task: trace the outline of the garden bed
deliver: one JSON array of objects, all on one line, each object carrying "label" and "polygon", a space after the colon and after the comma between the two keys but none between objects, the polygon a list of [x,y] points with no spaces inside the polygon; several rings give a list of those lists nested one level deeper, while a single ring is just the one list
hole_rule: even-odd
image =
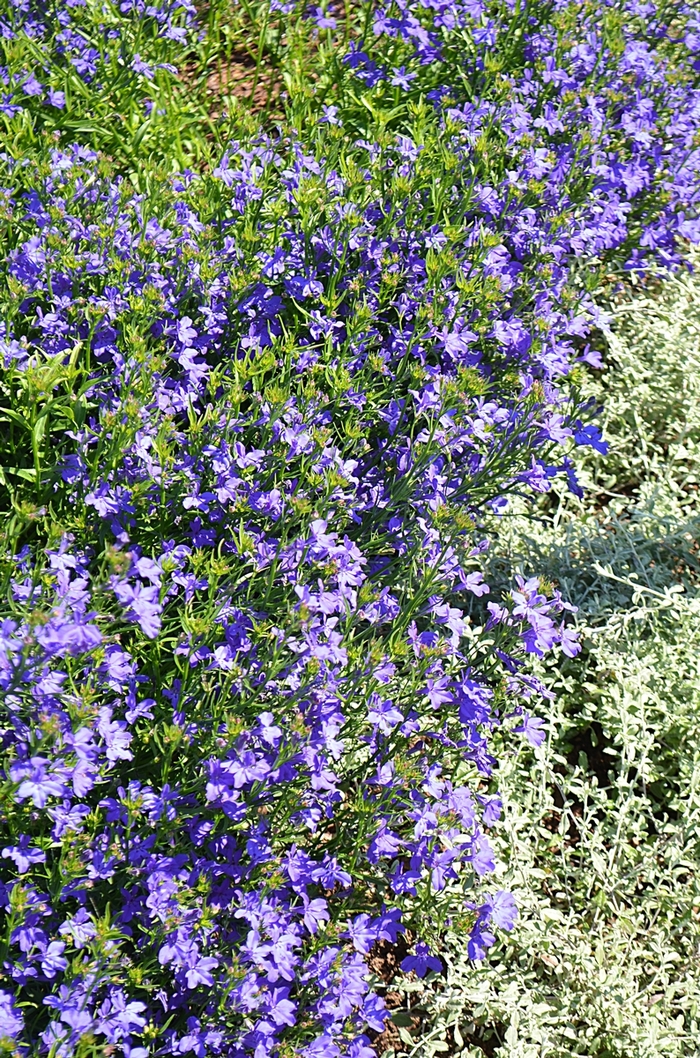
[{"label": "garden bed", "polygon": [[[543,944],[510,990],[521,1006],[573,950],[569,990],[577,995],[583,928],[618,927],[620,907],[587,920],[580,904],[598,897],[600,838],[610,872],[627,857],[658,856],[676,774],[632,763],[628,721],[616,728],[616,680],[638,648],[623,637],[647,590],[653,612],[634,619],[686,621],[679,591],[695,557],[674,503],[694,485],[689,440],[676,441],[669,409],[643,456],[665,461],[673,445],[686,472],[670,490],[662,541],[646,516],[654,478],[625,431],[636,399],[600,406],[630,372],[598,376],[606,355],[621,358],[600,306],[651,275],[686,268],[687,243],[698,240],[699,23],[689,6],[585,3],[357,5],[342,12],[287,3],[67,2],[49,7],[23,0],[0,7],[5,50],[1,195],[4,273],[0,341],[3,623],[0,627],[3,749],[1,897],[4,910],[0,1045],[8,1055],[76,1055],[358,1058],[474,1047],[488,1053],[562,1053],[530,1049],[510,1002],[473,1006],[471,981],[489,989],[491,967],[516,958],[535,914],[568,925],[558,955]],[[612,838],[604,826],[606,781],[632,798]],[[605,424],[629,446],[629,472],[606,460]],[[611,1046],[591,1015],[584,1034],[601,1058]],[[465,1002],[441,1011],[458,974]],[[628,554],[649,553],[647,588]],[[519,835],[528,825],[548,844],[531,850]],[[548,884],[525,887],[524,871]]]}]

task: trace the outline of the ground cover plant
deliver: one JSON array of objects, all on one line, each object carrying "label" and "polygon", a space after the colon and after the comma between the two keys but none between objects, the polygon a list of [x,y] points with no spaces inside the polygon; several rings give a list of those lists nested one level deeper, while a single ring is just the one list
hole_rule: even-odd
[{"label": "ground cover plant", "polygon": [[[372,1056],[388,1010],[367,966],[389,944],[406,974],[437,970],[445,930],[459,928],[475,961],[516,921],[514,897],[495,880],[492,831],[499,821],[498,764],[514,743],[541,740],[539,659],[577,656],[573,606],[542,570],[491,576],[502,520],[512,498],[542,495],[562,481],[577,494],[576,448],[605,448],[582,384],[599,357],[587,340],[599,317],[591,290],[682,261],[681,242],[698,238],[699,23],[685,5],[482,4],[344,8],[76,2],[37,5],[22,1],[2,5],[5,150],[2,159],[3,272],[0,391],[4,614],[0,668],[3,689],[2,1044],[8,1054],[91,1055]],[[246,69],[247,102],[211,100],[234,62]]]},{"label": "ground cover plant", "polygon": [[492,578],[535,566],[547,572],[579,607],[576,618],[582,649],[578,657],[541,674],[555,695],[542,715],[548,719],[539,748],[512,747],[500,756],[499,784],[505,818],[496,838],[501,884],[513,891],[521,914],[516,925],[478,968],[465,959],[459,935],[448,935],[440,948],[446,973],[391,983],[393,1030],[383,1035],[388,1054],[492,1053],[502,1058],[581,1055],[599,1058],[696,1055],[700,990],[695,953],[699,942],[698,835],[698,563],[697,443],[700,376],[700,285],[696,274],[677,276],[658,289],[638,292],[614,306],[603,371],[586,384],[588,394],[606,400],[602,424],[611,449],[586,459],[580,471],[586,498],[574,507],[562,497],[536,518],[522,509],[503,520]]}]

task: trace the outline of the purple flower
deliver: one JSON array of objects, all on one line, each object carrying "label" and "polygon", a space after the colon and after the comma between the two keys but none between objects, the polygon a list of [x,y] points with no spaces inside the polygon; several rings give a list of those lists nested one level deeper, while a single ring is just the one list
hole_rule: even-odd
[{"label": "purple flower", "polygon": [[139,53],[135,53],[130,64],[132,69],[136,72],[148,78],[152,78],[154,73],[153,68],[142,60]]},{"label": "purple flower", "polygon": [[323,105],[322,110],[323,116],[321,120],[333,125],[342,125],[342,121],[337,117],[338,111],[338,107],[334,105]]},{"label": "purple flower", "polygon": [[473,929],[469,937],[467,944],[467,952],[470,959],[477,961],[483,960],[486,956],[488,949],[494,945],[495,941],[495,936],[478,923]]},{"label": "purple flower", "polygon": [[53,978],[57,973],[66,969],[68,965],[68,961],[62,954],[65,949],[64,942],[52,941],[45,950],[41,958],[41,963],[42,969],[48,978]]},{"label": "purple flower", "polygon": [[301,893],[304,907],[303,922],[310,933],[315,934],[322,923],[329,921],[328,905],[326,900],[321,898],[310,899],[305,893]]},{"label": "purple flower", "polygon": [[562,626],[560,633],[560,643],[563,653],[572,658],[577,656],[581,652],[581,647],[576,630],[569,626]]},{"label": "purple flower", "polygon": [[304,1058],[339,1058],[341,1051],[330,1035],[324,1034],[318,1037],[300,1051]]},{"label": "purple flower", "polygon": [[368,720],[370,724],[374,724],[383,734],[388,734],[400,723],[404,720],[403,714],[397,709],[392,701],[388,700],[381,700],[378,695],[373,695],[371,707],[368,713]]},{"label": "purple flower", "polygon": [[384,999],[374,993],[370,992],[363,1000],[360,1009],[360,1015],[363,1021],[372,1029],[378,1032],[382,1032],[389,1015]]},{"label": "purple flower", "polygon": [[126,608],[128,616],[139,624],[146,636],[153,639],[157,637],[161,627],[161,616],[162,608],[159,598],[159,590],[157,585],[144,586],[140,581],[133,585],[126,581],[113,581],[113,590],[119,602]]},{"label": "purple flower", "polygon": [[37,630],[36,636],[37,640],[44,648],[49,655],[63,655],[68,654],[77,655],[86,653],[102,642],[102,634],[96,625],[56,618]]},{"label": "purple flower", "polygon": [[12,102],[14,97],[12,93],[6,93],[1,97],[0,104],[0,112],[9,117],[11,117],[22,111],[22,107],[19,105]]},{"label": "purple flower", "polygon": [[23,1030],[24,1026],[24,1019],[22,1014],[14,1005],[13,997],[8,993],[4,991],[0,991],[0,1038],[16,1039]]},{"label": "purple flower", "polygon": [[408,973],[412,971],[420,978],[424,977],[428,970],[432,970],[439,973],[442,972],[442,963],[437,957],[430,955],[430,951],[427,944],[421,941],[416,943],[415,948],[415,955],[410,955],[404,958],[401,963],[401,969]]},{"label": "purple flower", "polygon": [[364,954],[368,953],[373,945],[379,938],[379,931],[377,921],[371,919],[369,915],[363,913],[359,915],[348,924],[348,929],[341,936],[348,937],[352,942],[356,950]]},{"label": "purple flower", "polygon": [[214,982],[212,971],[217,968],[219,964],[219,959],[212,957],[193,957],[186,970],[186,974],[187,984],[190,989],[194,989],[199,985],[204,985],[208,987],[213,986]]},{"label": "purple flower", "polygon": [[394,68],[392,71],[392,76],[389,83],[393,86],[398,87],[404,90],[408,90],[412,81],[416,79],[417,75],[415,72],[407,72],[405,66],[401,66],[400,68]]},{"label": "purple flower", "polygon": [[583,425],[580,421],[576,424],[577,428],[574,434],[574,438],[577,444],[590,446],[603,455],[607,454],[609,447],[608,442],[604,441],[599,428],[593,424]]},{"label": "purple flower", "polygon": [[12,781],[21,783],[15,796],[18,803],[30,797],[36,808],[43,808],[50,797],[58,797],[63,796],[66,790],[64,782],[53,773],[49,771],[49,761],[42,757],[33,757],[26,763],[15,763],[11,765],[9,774]]},{"label": "purple flower", "polygon": [[372,1047],[369,1038],[365,1035],[361,1035],[353,1040],[350,1044],[348,1050],[348,1058],[375,1058],[376,1052]]},{"label": "purple flower", "polygon": [[270,994],[270,1015],[276,1025],[286,1025],[292,1027],[296,1024],[296,1016],[297,1004],[289,999],[289,988],[274,988]]},{"label": "purple flower", "polygon": [[529,713],[525,712],[521,723],[512,730],[518,733],[523,733],[532,746],[537,747],[543,744],[546,739],[545,722],[540,718],[536,717],[532,717]]},{"label": "purple flower", "polygon": [[44,90],[43,86],[36,78],[33,74],[30,74],[22,85],[22,89],[25,94],[29,96],[41,96]]},{"label": "purple flower", "polygon": [[73,917],[63,922],[59,928],[59,933],[63,935],[70,935],[76,948],[79,949],[85,946],[89,940],[97,935],[97,930],[85,908],[80,908]]},{"label": "purple flower", "polygon": [[493,871],[495,867],[494,853],[487,839],[483,836],[475,843],[470,856],[470,861],[478,875],[482,876]]},{"label": "purple flower", "polygon": [[505,891],[499,891],[485,901],[485,907],[492,923],[499,928],[510,931],[514,927],[518,914],[518,909],[512,894]]},{"label": "purple flower", "polygon": [[26,835],[20,835],[18,845],[6,847],[2,850],[2,858],[12,858],[17,868],[19,874],[23,874],[27,872],[32,864],[45,862],[46,856],[42,850],[35,847],[30,847],[31,838]]}]

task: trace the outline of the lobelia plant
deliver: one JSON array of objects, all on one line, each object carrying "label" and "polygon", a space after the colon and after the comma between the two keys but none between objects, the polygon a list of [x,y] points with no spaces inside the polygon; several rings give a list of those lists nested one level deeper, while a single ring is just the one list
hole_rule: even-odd
[{"label": "lobelia plant", "polygon": [[[407,7],[399,30],[384,14],[361,47],[350,40],[344,65],[317,52],[324,90],[311,100],[289,79],[290,126],[230,144],[212,172],[151,173],[145,196],[89,143],[54,149],[39,161],[3,157],[6,277],[1,332],[6,605],[0,659],[3,692],[2,895],[5,917],[0,1033],[7,1054],[305,1056],[369,1058],[388,1013],[370,984],[365,959],[383,944],[402,944],[405,972],[435,970],[443,929],[461,926],[476,960],[515,919],[515,902],[488,880],[495,862],[487,834],[500,815],[490,737],[502,725],[541,741],[534,705],[543,689],[527,663],[557,648],[572,657],[579,649],[565,617],[572,608],[543,578],[517,579],[509,592],[492,592],[483,571],[492,528],[513,493],[544,493],[559,474],[576,490],[572,445],[605,445],[576,393],[583,362],[596,360],[582,340],[598,317],[581,281],[581,259],[593,274],[674,261],[677,234],[693,238],[698,96],[692,85],[692,19],[680,8],[671,35],[654,22],[656,50],[633,35],[592,67],[564,48],[549,9],[531,8],[514,54],[458,77],[454,54],[466,32],[482,50],[511,13],[480,37],[483,12],[465,9],[455,27],[426,28]],[[366,104],[351,86],[396,49],[406,56],[397,90],[407,96],[374,140],[346,138]],[[190,55],[171,8],[108,7],[121,39],[147,39],[153,19]],[[94,9],[66,3],[35,29],[31,7],[16,8],[13,42],[43,38],[50,70],[59,26]],[[630,120],[594,94],[631,82],[654,95],[654,117]],[[577,87],[556,104],[540,68],[547,38],[562,48],[560,72]],[[325,119],[293,129],[303,106]],[[452,51],[441,61],[431,35],[440,30]],[[438,74],[451,86],[419,99]],[[300,20],[310,35],[332,16]]]},{"label": "lobelia plant", "polygon": [[54,138],[69,143],[86,139],[137,172],[140,156],[154,162],[168,155],[184,166],[188,146],[197,149],[200,137],[195,131],[175,62],[180,62],[188,47],[196,47],[195,5],[188,0],[168,0],[150,5],[141,0],[78,0],[74,2],[36,2],[32,0],[8,0],[0,11],[0,39],[2,43],[2,64],[0,68],[0,120],[5,126],[4,144],[16,157],[37,150],[44,155]]}]

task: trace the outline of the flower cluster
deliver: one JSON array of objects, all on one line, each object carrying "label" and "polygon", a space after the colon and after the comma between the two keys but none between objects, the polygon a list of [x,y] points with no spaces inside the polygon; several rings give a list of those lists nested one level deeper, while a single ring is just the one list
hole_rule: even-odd
[{"label": "flower cluster", "polygon": [[75,136],[76,126],[92,135],[105,148],[118,155],[120,144],[136,131],[141,141],[165,137],[162,118],[165,99],[171,103],[178,86],[178,65],[196,38],[195,7],[191,0],[160,0],[159,4],[136,0],[107,4],[86,0],[49,4],[36,0],[13,0],[0,11],[0,39],[3,43],[0,71],[0,122],[4,116],[10,143],[19,129],[32,138],[43,131],[61,138]]},{"label": "flower cluster", "polygon": [[[544,691],[528,670],[528,657],[578,650],[565,599],[540,577],[519,578],[504,596],[485,581],[482,560],[511,492],[545,493],[559,474],[578,489],[570,453],[576,444],[605,445],[569,384],[595,355],[584,343],[597,315],[580,279],[580,265],[643,268],[642,251],[672,262],[676,234],[692,236],[698,98],[667,84],[649,48],[648,76],[668,119],[651,146],[608,102],[593,133],[596,71],[580,76],[575,100],[549,103],[536,49],[528,77],[513,59],[508,86],[476,63],[493,94],[461,101],[441,89],[420,113],[421,127],[346,143],[343,130],[356,120],[342,80],[386,60],[384,36],[404,50],[396,92],[413,91],[407,66],[439,64],[441,35],[464,31],[439,6],[414,11],[376,22],[376,49],[351,47],[332,102],[307,142],[288,131],[230,143],[211,172],[155,173],[146,197],[87,144],[54,149],[37,165],[4,156],[1,207],[8,224],[0,350],[0,467],[10,498],[3,570],[8,597],[0,630],[3,768],[0,904],[4,910],[0,1043],[11,1053],[69,1057],[95,1047],[130,1058],[172,1054],[372,1058],[370,1034],[382,1031],[388,1013],[365,962],[381,943],[409,945],[404,972],[439,971],[439,933],[447,921],[462,923],[475,959],[514,921],[514,901],[488,878],[495,866],[487,832],[499,819],[492,734],[503,726],[542,741],[532,704]],[[124,4],[116,28],[158,22],[160,9]],[[628,77],[629,47],[609,52],[609,77]],[[637,186],[619,174],[631,165],[648,174]]]}]

